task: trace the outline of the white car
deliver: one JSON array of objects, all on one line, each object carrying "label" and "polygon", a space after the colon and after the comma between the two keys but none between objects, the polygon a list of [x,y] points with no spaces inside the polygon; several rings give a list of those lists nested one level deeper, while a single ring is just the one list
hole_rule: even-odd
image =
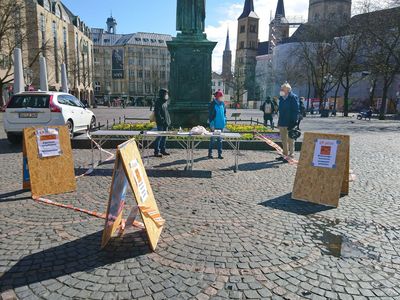
[{"label": "white car", "polygon": [[18,143],[21,139],[23,129],[28,127],[39,126],[50,126],[67,125],[70,132],[71,137],[78,132],[84,131],[95,126],[96,120],[94,113],[85,107],[80,100],[69,94],[58,92],[44,92],[36,91],[34,92],[25,92],[14,95],[6,105],[4,117],[4,127],[8,140],[12,143]]}]

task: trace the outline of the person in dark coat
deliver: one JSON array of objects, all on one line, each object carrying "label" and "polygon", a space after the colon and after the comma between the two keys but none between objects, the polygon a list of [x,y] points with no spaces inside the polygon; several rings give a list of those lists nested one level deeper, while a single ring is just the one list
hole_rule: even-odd
[{"label": "person in dark coat", "polygon": [[305,105],[304,103],[305,99],[304,97],[301,97],[299,101],[299,115],[297,125],[297,129],[300,130],[300,124],[306,114],[306,110]]},{"label": "person in dark coat", "polygon": [[[169,99],[169,94],[167,89],[160,89],[159,93],[159,97],[156,102],[154,110],[156,119],[157,129],[159,131],[167,131],[169,126],[171,125],[171,121],[170,116],[168,109]],[[166,137],[158,137],[155,142],[154,153],[154,157],[162,157],[163,155],[167,156],[171,155],[166,151]]]},{"label": "person in dark coat", "polygon": [[266,100],[261,107],[261,111],[263,111],[264,115],[264,122],[265,126],[267,126],[269,120],[272,129],[274,129],[273,115],[275,112],[275,105],[271,98],[271,97],[268,96]]},{"label": "person in dark coat", "polygon": [[[289,138],[288,132],[296,127],[298,121],[299,113],[299,103],[298,96],[293,93],[291,87],[289,83],[284,83],[281,87],[279,102],[279,116],[278,125],[283,146],[283,152],[284,156],[294,157],[294,145],[295,141]],[[284,158],[280,157],[277,159],[282,161],[287,162]]]}]

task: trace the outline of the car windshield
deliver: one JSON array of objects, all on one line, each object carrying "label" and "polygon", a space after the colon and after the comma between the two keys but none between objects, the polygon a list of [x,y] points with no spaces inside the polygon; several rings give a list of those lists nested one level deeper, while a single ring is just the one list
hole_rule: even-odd
[{"label": "car windshield", "polygon": [[49,108],[49,104],[50,96],[48,95],[16,95],[14,96],[13,96],[10,102],[7,107],[8,108]]}]

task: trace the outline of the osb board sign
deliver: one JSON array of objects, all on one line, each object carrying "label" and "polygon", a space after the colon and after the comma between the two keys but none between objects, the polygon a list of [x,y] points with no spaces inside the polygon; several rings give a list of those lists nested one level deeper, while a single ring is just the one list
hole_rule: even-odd
[{"label": "osb board sign", "polygon": [[349,177],[350,155],[350,137],[347,135],[343,135],[316,133],[305,133],[300,157],[297,170],[292,196],[293,199],[315,203],[334,207],[338,207],[341,194],[347,195],[349,192]]},{"label": "osb board sign", "polygon": [[106,245],[112,236],[121,225],[123,211],[126,201],[126,196],[127,186],[129,185],[133,192],[136,206],[133,209],[130,215],[134,215],[137,207],[143,221],[144,225],[149,241],[152,250],[155,250],[163,228],[164,222],[160,214],[156,201],[135,140],[130,140],[120,145],[117,150],[112,183],[107,211],[105,229],[103,233],[102,248]]},{"label": "osb board sign", "polygon": [[49,127],[44,127],[28,128],[24,129],[24,136],[23,140],[25,161],[24,166],[23,177],[24,186],[29,188],[29,182],[33,198],[34,197],[72,192],[76,190],[76,183],[73,158],[70,137],[68,130],[66,126],[51,126]]}]

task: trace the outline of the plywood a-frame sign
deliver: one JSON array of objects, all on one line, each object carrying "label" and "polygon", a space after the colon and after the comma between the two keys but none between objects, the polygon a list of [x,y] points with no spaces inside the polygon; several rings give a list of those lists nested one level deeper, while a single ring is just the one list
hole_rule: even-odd
[{"label": "plywood a-frame sign", "polygon": [[23,134],[23,189],[30,189],[32,193],[32,197],[39,197],[47,195],[58,194],[76,191],[76,183],[73,158],[70,137],[68,130],[66,126],[51,126],[47,127],[25,128]]},{"label": "plywood a-frame sign", "polygon": [[155,250],[165,222],[162,218],[158,209],[150,183],[148,178],[135,140],[130,140],[118,146],[115,163],[107,211],[105,226],[102,239],[102,248],[105,247],[115,233],[121,226],[123,222],[123,213],[126,201],[126,192],[129,184],[134,194],[136,205],[130,213],[126,223],[127,226],[132,225],[138,211],[143,221],[144,225],[149,241],[151,249]]},{"label": "plywood a-frame sign", "polygon": [[340,195],[347,195],[349,192],[349,172],[350,150],[350,137],[347,135],[343,135],[316,133],[305,133],[300,158],[298,165],[292,196],[293,199],[315,203],[334,207],[338,207]]}]

